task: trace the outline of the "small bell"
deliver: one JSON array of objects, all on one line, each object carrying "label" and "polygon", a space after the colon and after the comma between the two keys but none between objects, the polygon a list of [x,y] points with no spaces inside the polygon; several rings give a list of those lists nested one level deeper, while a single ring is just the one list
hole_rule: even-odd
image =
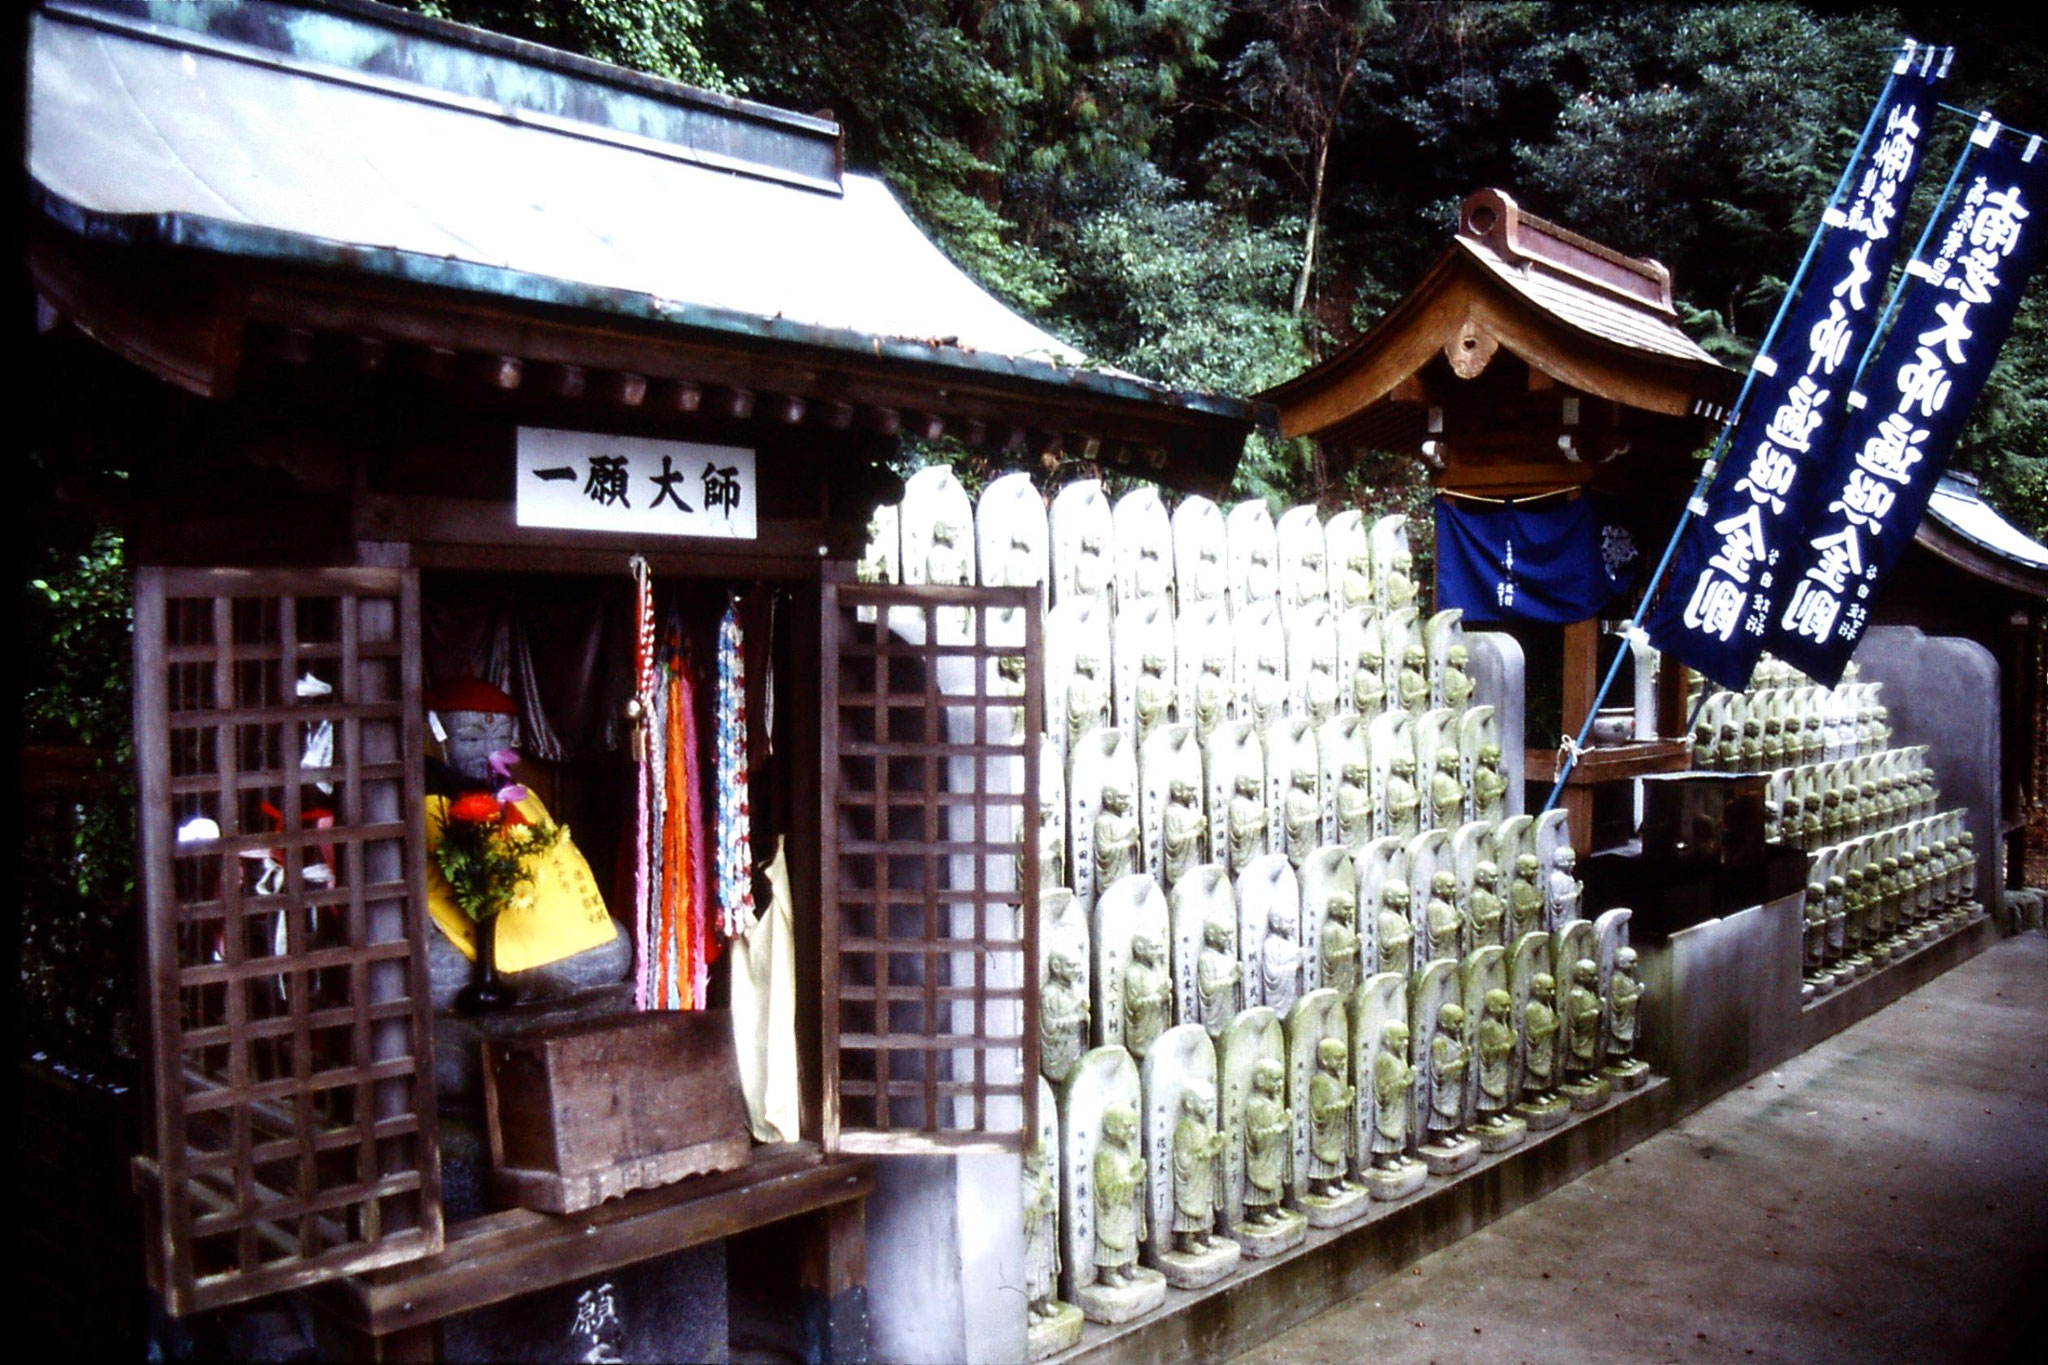
[{"label": "small bell", "polygon": [[624,714],[631,728],[631,751],[635,761],[644,763],[648,760],[646,727],[647,709],[641,698],[636,695],[628,699],[624,707]]}]

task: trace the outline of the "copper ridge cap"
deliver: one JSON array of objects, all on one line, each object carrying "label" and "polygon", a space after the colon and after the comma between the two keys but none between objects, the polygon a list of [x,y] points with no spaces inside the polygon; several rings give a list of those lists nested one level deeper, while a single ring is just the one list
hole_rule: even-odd
[{"label": "copper ridge cap", "polygon": [[1537,267],[1676,322],[1670,271],[1659,262],[1631,257],[1521,209],[1512,197],[1497,188],[1484,188],[1471,193],[1460,206],[1457,236],[1484,245],[1507,264]]}]

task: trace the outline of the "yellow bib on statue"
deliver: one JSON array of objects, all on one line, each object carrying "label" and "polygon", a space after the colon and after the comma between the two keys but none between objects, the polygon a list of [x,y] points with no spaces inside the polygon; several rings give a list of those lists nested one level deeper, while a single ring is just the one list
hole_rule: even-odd
[{"label": "yellow bib on statue", "polygon": [[[616,932],[587,861],[566,835],[535,863],[531,893],[499,913],[493,954],[499,972],[514,973],[560,961],[609,942]],[[426,872],[429,913],[441,931],[466,957],[475,960],[475,924],[455,902],[452,890],[430,857],[441,841],[450,798],[431,795],[425,798],[425,840],[429,858]],[[531,794],[516,807],[530,822],[550,818],[539,797]]]}]

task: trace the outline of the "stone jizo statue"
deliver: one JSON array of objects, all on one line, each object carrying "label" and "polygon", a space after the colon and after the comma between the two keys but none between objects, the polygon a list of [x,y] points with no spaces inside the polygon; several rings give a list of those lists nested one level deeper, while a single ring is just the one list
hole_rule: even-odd
[{"label": "stone jizo statue", "polygon": [[1282,1102],[1284,1069],[1279,1061],[1269,1057],[1260,1059],[1253,1070],[1253,1091],[1245,1109],[1246,1222],[1255,1227],[1269,1227],[1281,1221],[1282,1204],[1288,1171],[1294,1115]]},{"label": "stone jizo statue", "polygon": [[1094,1163],[1094,1188],[1096,1227],[1095,1278],[1106,1285],[1128,1284],[1135,1279],[1139,1246],[1146,1235],[1145,1203],[1146,1164],[1137,1150],[1138,1115],[1130,1106],[1118,1103],[1109,1105],[1103,1112],[1101,1140]]},{"label": "stone jizo statue", "polygon": [[1644,992],[1636,977],[1637,955],[1633,948],[1624,947],[1617,950],[1609,983],[1610,1057],[1623,1062],[1632,1061],[1636,1040],[1639,1009]]},{"label": "stone jizo statue", "polygon": [[1405,976],[1411,971],[1413,931],[1410,918],[1411,894],[1406,884],[1399,879],[1389,878],[1382,887],[1378,915],[1379,971],[1400,973]]},{"label": "stone jizo statue", "polygon": [[1416,600],[1417,586],[1413,576],[1413,565],[1412,554],[1404,549],[1397,549],[1391,558],[1387,583],[1387,611],[1394,612],[1412,606]]},{"label": "stone jizo statue", "polygon": [[1427,957],[1461,957],[1466,950],[1466,923],[1456,904],[1457,883],[1456,874],[1448,870],[1441,870],[1432,875],[1430,897],[1425,906],[1425,921],[1429,935]]},{"label": "stone jizo statue", "polygon": [[1368,772],[1365,764],[1353,762],[1343,766],[1335,801],[1340,843],[1348,847],[1359,848],[1370,836],[1370,824],[1373,811]]},{"label": "stone jizo statue", "polygon": [[1481,860],[1475,866],[1473,887],[1467,898],[1466,914],[1474,948],[1502,944],[1506,906],[1497,891],[1500,871],[1491,860]]},{"label": "stone jizo statue", "polygon": [[1169,800],[1162,817],[1162,858],[1165,881],[1170,888],[1192,867],[1199,862],[1201,844],[1207,825],[1194,783],[1177,778],[1169,785]]},{"label": "stone jizo statue", "polygon": [[1460,643],[1451,647],[1446,653],[1442,681],[1442,688],[1446,706],[1456,710],[1464,710],[1468,705],[1475,686],[1468,671],[1469,649]]},{"label": "stone jizo statue", "polygon": [[1426,653],[1420,645],[1410,645],[1403,653],[1401,666],[1396,675],[1397,697],[1402,708],[1413,713],[1419,713],[1429,707],[1429,687],[1426,675]]},{"label": "stone jizo statue", "polygon": [[1384,707],[1386,694],[1383,655],[1377,648],[1366,646],[1360,650],[1353,678],[1353,693],[1354,707],[1360,715],[1368,717],[1378,714]]},{"label": "stone jizo statue", "polygon": [[1599,966],[1590,959],[1580,959],[1573,968],[1573,983],[1568,993],[1567,1010],[1569,1033],[1568,1072],[1579,1074],[1591,1072],[1597,1063],[1600,1004],[1597,992]]},{"label": "stone jizo statue", "polygon": [[1040,990],[1039,1024],[1041,1037],[1041,1068],[1046,1077],[1056,1084],[1064,1081],[1085,1050],[1091,1010],[1085,994],[1078,986],[1078,964],[1073,956],[1064,950],[1055,950],[1048,956],[1047,978]]},{"label": "stone jizo statue", "polygon": [[1161,1033],[1170,1025],[1172,1016],[1172,982],[1162,962],[1163,953],[1159,942],[1149,934],[1139,933],[1131,941],[1131,959],[1124,971],[1124,1005],[1125,1045],[1134,1057],[1142,1058]]},{"label": "stone jizo statue", "polygon": [[1212,1038],[1220,1037],[1224,1027],[1237,1012],[1238,986],[1244,972],[1234,950],[1234,929],[1228,919],[1219,914],[1204,922],[1203,946],[1197,960],[1197,984],[1201,1021]]},{"label": "stone jizo statue", "polygon": [[1545,897],[1537,882],[1541,862],[1532,853],[1517,856],[1514,877],[1509,889],[1510,923],[1510,943],[1518,942],[1524,934],[1544,928]]},{"label": "stone jizo statue", "polygon": [[1216,1166],[1226,1141],[1210,1121],[1214,1096],[1206,1087],[1195,1086],[1183,1092],[1173,1137],[1172,1168],[1174,1214],[1172,1228],[1175,1250],[1185,1255],[1197,1255],[1216,1246],[1214,1196],[1217,1183]]},{"label": "stone jizo statue", "polygon": [[1479,1078],[1477,1107],[1482,1116],[1498,1115],[1507,1108],[1512,1098],[1509,1094],[1511,1063],[1517,1039],[1513,1023],[1513,1000],[1507,991],[1495,988],[1485,993],[1483,1013],[1478,1030]]},{"label": "stone jizo statue", "polygon": [[1108,724],[1109,692],[1100,676],[1102,660],[1093,652],[1083,652],[1076,655],[1067,689],[1066,716],[1068,735],[1068,753],[1074,753],[1085,734]]},{"label": "stone jizo statue", "polygon": [[1426,1129],[1433,1139],[1446,1140],[1455,1138],[1463,1127],[1463,1090],[1470,1059],[1464,1039],[1465,1011],[1457,1003],[1447,1002],[1439,1008],[1437,1027],[1430,1046],[1430,1114]]},{"label": "stone jizo statue", "polygon": [[1268,932],[1261,946],[1261,973],[1266,1005],[1283,1015],[1300,993],[1302,949],[1299,940],[1298,914],[1292,906],[1283,902],[1272,906],[1268,916]]},{"label": "stone jizo statue", "polygon": [[1257,728],[1263,732],[1282,719],[1285,714],[1287,691],[1282,662],[1272,651],[1262,651],[1257,658],[1252,683],[1252,708]]},{"label": "stone jizo statue", "polygon": [[1435,769],[1430,778],[1430,793],[1434,827],[1440,829],[1453,829],[1461,822],[1466,794],[1465,788],[1459,777],[1459,754],[1454,748],[1444,747],[1438,751]]},{"label": "stone jizo statue", "polygon": [[1320,963],[1322,986],[1339,991],[1340,998],[1347,1000],[1358,984],[1359,944],[1355,924],[1356,907],[1354,896],[1340,888],[1332,891],[1325,904],[1325,917],[1321,934]]},{"label": "stone jizo statue", "polygon": [[1371,1144],[1371,1162],[1378,1169],[1396,1169],[1404,1164],[1408,1132],[1408,1110],[1410,1097],[1420,1072],[1408,1062],[1409,1032],[1405,1024],[1389,1020],[1383,1027],[1373,1063],[1374,1126]]},{"label": "stone jizo statue", "polygon": [[1148,653],[1143,657],[1135,689],[1135,705],[1138,735],[1140,742],[1166,719],[1173,698],[1172,685],[1166,676],[1167,661],[1157,653]]},{"label": "stone jizo statue", "polygon": [[1304,766],[1293,769],[1283,806],[1289,860],[1297,867],[1302,866],[1319,845],[1321,806],[1315,790],[1316,776],[1312,768]]},{"label": "stone jizo statue", "polygon": [[1341,1039],[1326,1037],[1317,1044],[1317,1067],[1309,1086],[1310,1126],[1309,1186],[1311,1195],[1328,1198],[1344,1185],[1348,1167],[1347,1136],[1357,1091],[1344,1080],[1347,1050]]},{"label": "stone jizo statue", "polygon": [[1472,782],[1475,819],[1497,824],[1503,817],[1507,783],[1501,772],[1502,752],[1499,745],[1488,742],[1480,747]]},{"label": "stone jizo statue", "polygon": [[1195,688],[1195,723],[1197,740],[1204,744],[1227,714],[1233,690],[1227,676],[1228,664],[1222,655],[1213,653],[1204,657]]},{"label": "stone jizo statue", "polygon": [[1583,888],[1575,876],[1575,854],[1569,846],[1563,846],[1556,851],[1549,887],[1553,924],[1559,926],[1580,919]]},{"label": "stone jizo statue", "polygon": [[1261,784],[1257,776],[1250,773],[1241,773],[1236,780],[1233,794],[1228,805],[1228,827],[1232,870],[1239,871],[1265,852],[1269,814],[1260,790]]},{"label": "stone jizo statue", "polygon": [[1130,796],[1119,784],[1108,784],[1102,790],[1101,807],[1094,825],[1094,853],[1097,893],[1104,892],[1122,877],[1136,870],[1139,834],[1137,823],[1128,813]]},{"label": "stone jizo statue", "polygon": [[1555,1085],[1556,1046],[1559,1023],[1553,1004],[1555,996],[1555,980],[1549,973],[1539,973],[1532,979],[1530,997],[1524,1008],[1525,1078],[1523,1092],[1529,1099],[1540,1102],[1549,1096]]},{"label": "stone jizo statue", "polygon": [[1040,1145],[1034,1144],[1026,1153],[1023,1169],[1024,1203],[1023,1217],[1027,1311],[1034,1320],[1047,1321],[1059,1316],[1054,1302],[1060,1266],[1057,1235],[1058,1201],[1052,1167]]},{"label": "stone jizo statue", "polygon": [[1415,761],[1411,755],[1399,752],[1390,760],[1390,771],[1386,781],[1385,799],[1390,835],[1410,840],[1420,832],[1419,808],[1420,798],[1414,784]]}]

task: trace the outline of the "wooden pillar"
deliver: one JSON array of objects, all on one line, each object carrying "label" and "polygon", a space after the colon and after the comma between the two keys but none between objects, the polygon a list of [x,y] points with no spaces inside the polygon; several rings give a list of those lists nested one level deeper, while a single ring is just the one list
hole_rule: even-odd
[{"label": "wooden pillar", "polygon": [[869,1332],[865,1282],[865,1199],[854,1199],[829,1206],[806,1217],[799,1235],[799,1291],[804,1337],[804,1359],[808,1365],[866,1365],[869,1359]]},{"label": "wooden pillar", "polygon": [[1687,737],[1686,685],[1689,669],[1673,655],[1660,654],[1656,693],[1656,714],[1657,736],[1663,739],[1683,739]]},{"label": "wooden pillar", "polygon": [[[1564,736],[1576,740],[1594,704],[1600,681],[1599,656],[1599,620],[1591,619],[1569,623],[1563,628],[1561,696],[1561,731]],[[1592,851],[1593,789],[1575,769],[1577,780],[1568,783],[1558,803],[1567,813],[1574,854],[1582,858]]]}]

